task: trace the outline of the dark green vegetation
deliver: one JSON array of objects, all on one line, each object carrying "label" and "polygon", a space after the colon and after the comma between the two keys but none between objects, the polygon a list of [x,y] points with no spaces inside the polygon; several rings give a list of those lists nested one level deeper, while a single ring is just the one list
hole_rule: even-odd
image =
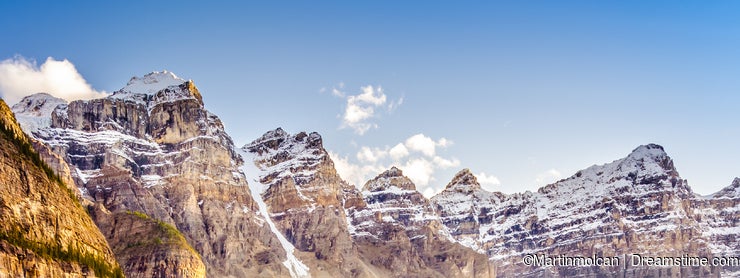
[{"label": "dark green vegetation", "polygon": [[32,251],[37,255],[43,258],[68,262],[75,262],[88,267],[99,277],[106,277],[123,278],[124,274],[120,267],[110,265],[102,258],[82,251],[70,244],[67,249],[63,249],[61,245],[57,243],[52,244],[33,241],[26,239],[23,232],[19,229],[15,228],[10,231],[0,231],[0,239],[18,247]]},{"label": "dark green vegetation", "polygon": [[[102,257],[85,252],[77,247],[77,242],[70,242],[66,249],[58,239],[52,242],[39,242],[26,238],[24,230],[28,230],[17,226],[12,226],[4,231],[0,231],[0,239],[20,248],[28,250],[43,258],[60,261],[76,263],[86,266],[94,272],[97,277],[124,277],[122,269],[117,265],[111,265]],[[0,115],[0,132],[4,138],[14,146],[20,154],[22,159],[27,159],[33,165],[43,172],[49,180],[57,185],[66,192],[72,203],[79,208],[82,213],[81,206],[74,193],[50,167],[43,161],[26,136],[19,129],[15,128],[14,119],[13,115],[8,111],[4,111],[9,115]],[[4,101],[0,100],[0,106],[6,106]]]},{"label": "dark green vegetation", "polygon": [[135,242],[127,244],[127,248],[133,247],[154,245],[171,244],[186,248],[196,254],[198,254],[187,242],[186,240],[179,230],[170,224],[150,217],[145,213],[137,211],[126,211],[127,214],[135,216],[140,219],[145,221],[149,221],[156,224],[155,232],[149,240]]}]

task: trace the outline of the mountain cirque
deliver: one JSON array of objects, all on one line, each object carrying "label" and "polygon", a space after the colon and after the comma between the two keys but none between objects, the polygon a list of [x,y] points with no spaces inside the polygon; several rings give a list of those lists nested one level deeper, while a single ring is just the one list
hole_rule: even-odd
[{"label": "mountain cirque", "polygon": [[[441,193],[427,200],[401,170],[394,167],[382,173],[359,188],[346,183],[337,173],[319,134],[302,132],[290,134],[278,128],[240,148],[235,147],[218,117],[203,108],[203,97],[192,81],[184,80],[167,71],[132,78],[125,87],[102,99],[68,102],[45,94],[30,95],[12,107],[13,112],[47,167],[55,171],[66,184],[75,184],[81,201],[97,226],[99,252],[115,258],[127,277],[284,277],[291,276],[342,277],[478,277],[605,276],[654,277],[739,276],[740,268],[640,267],[532,267],[521,264],[526,254],[621,256],[636,253],[657,256],[740,256],[737,240],[740,211],[740,179],[735,179],[729,187],[709,196],[697,196],[679,174],[663,147],[652,144],[638,147],[625,158],[579,171],[573,176],[534,191],[509,195],[485,191],[468,169],[460,171]],[[34,251],[19,250],[6,240],[0,245],[10,257]],[[15,268],[6,268],[11,277],[21,276]],[[71,271],[85,271],[79,267],[66,267]],[[3,220],[12,219],[12,214],[3,214]]]}]

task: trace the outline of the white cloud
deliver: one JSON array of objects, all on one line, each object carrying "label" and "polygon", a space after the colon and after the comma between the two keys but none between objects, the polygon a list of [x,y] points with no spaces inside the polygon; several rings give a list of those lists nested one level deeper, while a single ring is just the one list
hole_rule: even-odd
[{"label": "white cloud", "polygon": [[[353,129],[357,134],[362,135],[371,128],[377,128],[377,124],[368,122],[369,119],[375,116],[375,108],[383,105],[388,100],[381,87],[366,86],[361,88],[362,93],[358,95],[351,95],[346,97],[347,101],[345,111],[342,117],[342,128],[348,127]],[[333,95],[343,97],[345,94],[337,90],[333,90]]]},{"label": "white cloud", "polygon": [[[437,180],[434,175],[440,170],[461,166],[460,160],[443,156],[436,153],[436,147],[451,145],[452,141],[442,138],[435,140],[422,134],[418,134],[407,138],[404,142],[398,143],[392,147],[379,147],[361,146],[355,156],[342,156],[336,153],[329,152],[331,158],[334,162],[341,177],[360,188],[368,181],[392,166],[396,166],[402,170],[406,176],[410,178],[417,187],[418,191],[429,197],[443,189],[443,184],[433,184]],[[410,151],[411,147],[415,150]]]},{"label": "white cloud", "polygon": [[339,154],[329,151],[329,155],[333,162],[337,171],[342,178],[351,184],[353,184],[360,189],[365,183],[368,180],[373,176],[378,174],[387,169],[379,164],[367,164],[363,165],[350,162],[349,157],[339,155]]},{"label": "white cloud", "polygon": [[396,109],[403,103],[403,98],[391,101],[388,105],[388,98],[384,92],[383,88],[379,86],[375,87],[370,85],[361,87],[361,93],[356,95],[349,95],[343,91],[344,83],[340,83],[339,86],[331,89],[332,95],[346,100],[346,105],[342,114],[338,116],[341,120],[340,129],[349,128],[359,135],[364,135],[369,129],[378,128],[378,124],[373,122],[372,119],[378,117],[378,111],[384,111],[377,109],[387,107],[387,113],[390,113]]},{"label": "white cloud", "polygon": [[436,166],[442,169],[461,166],[460,165],[460,161],[456,159],[445,159],[441,157],[437,156],[435,156],[432,161],[433,161]]},{"label": "white cloud", "polygon": [[95,90],[80,74],[72,63],[65,59],[60,61],[50,57],[39,67],[35,61],[31,61],[19,56],[0,62],[0,94],[10,106],[25,96],[40,92],[45,92],[68,101],[83,99],[87,99],[98,98],[106,96],[105,92]]},{"label": "white cloud", "polygon": [[397,100],[391,102],[388,106],[388,111],[391,112],[395,111],[398,107],[402,105],[404,101],[404,98],[402,97]]},{"label": "white cloud", "polygon": [[500,185],[501,183],[499,179],[495,176],[486,174],[487,173],[481,172],[477,175],[477,180],[478,180],[480,184],[495,185]]},{"label": "white cloud", "polygon": [[442,147],[444,148],[452,145],[453,143],[453,142],[443,137],[438,140],[436,144],[437,146]]},{"label": "white cloud", "polygon": [[434,173],[435,168],[433,163],[426,159],[421,158],[417,158],[408,161],[400,167],[404,174],[416,184],[418,189],[425,187],[433,180],[432,174]]},{"label": "white cloud", "polygon": [[439,188],[427,187],[422,193],[426,198],[430,198],[437,194],[443,190],[443,188]]},{"label": "white cloud", "polygon": [[345,93],[335,88],[332,88],[332,95],[336,96],[337,97],[344,97],[345,95]]},{"label": "white cloud", "polygon": [[441,147],[445,148],[453,144],[453,142],[445,138],[441,138],[436,142],[431,138],[420,133],[412,136],[407,139],[404,144],[410,150],[420,152],[427,156],[432,157],[436,154],[436,147]]},{"label": "white cloud", "polygon": [[388,151],[377,148],[371,148],[364,146],[363,146],[357,154],[356,157],[357,157],[359,161],[364,162],[374,163],[388,155]]},{"label": "white cloud", "polygon": [[555,169],[551,169],[537,175],[535,182],[539,184],[549,184],[554,182],[558,180],[562,177],[561,173],[557,170]]},{"label": "white cloud", "polygon": [[398,161],[403,158],[409,155],[409,151],[408,150],[402,143],[398,143],[397,145],[390,149],[389,154],[394,161]]},{"label": "white cloud", "polygon": [[412,136],[408,138],[405,142],[405,146],[410,150],[420,152],[427,156],[431,157],[435,155],[436,149],[436,143],[431,138],[424,135],[420,133]]}]

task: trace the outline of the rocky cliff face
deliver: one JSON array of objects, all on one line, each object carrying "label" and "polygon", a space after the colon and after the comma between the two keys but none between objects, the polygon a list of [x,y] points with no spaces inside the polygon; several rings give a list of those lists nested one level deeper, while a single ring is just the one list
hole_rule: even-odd
[{"label": "rocky cliff face", "polygon": [[[64,104],[45,95],[33,95],[12,108],[20,115],[27,116],[32,112],[45,111],[51,114],[30,115],[34,119],[41,117],[49,118],[34,121],[32,134],[58,154],[70,165],[72,175],[84,198],[95,203],[102,204],[112,217],[128,212],[141,212],[176,228],[200,255],[209,276],[228,276],[243,277],[249,275],[289,275],[282,263],[285,259],[285,252],[277,246],[277,239],[258,212],[243,174],[239,169],[242,162],[218,117],[204,109],[202,97],[192,81],[183,80],[168,72],[156,72],[144,76],[132,78],[128,85],[107,98]],[[119,230],[134,227],[147,227],[149,223],[131,223],[139,220],[115,221],[99,219],[98,223],[110,239],[118,238]],[[176,263],[183,258],[179,250],[163,254],[132,253],[132,261],[143,262],[167,261]],[[144,263],[141,267],[127,268],[127,275],[135,276],[152,271],[158,266]],[[195,268],[186,272],[194,274],[202,274],[197,263],[192,263]],[[181,265],[191,265],[192,256],[186,256]],[[183,273],[165,272],[169,276],[177,276]],[[112,246],[115,251],[124,250],[121,246]]]},{"label": "rocky cliff face", "polygon": [[[693,216],[700,224],[702,233],[702,237],[706,240],[712,254],[724,256],[736,257],[740,257],[740,178],[735,178],[730,186],[724,188],[716,193],[706,196],[697,196],[692,200]],[[735,276],[740,276],[740,265],[733,267],[725,267],[723,274],[731,273]]]},{"label": "rocky cliff face", "polygon": [[484,241],[485,233],[481,233],[481,225],[485,226],[491,224],[491,220],[486,216],[490,210],[494,208],[493,204],[501,202],[506,196],[498,192],[494,193],[489,192],[482,189],[475,176],[471,173],[469,169],[464,169],[458,172],[442,192],[431,198],[431,201],[434,207],[438,212],[443,223],[448,228],[451,235],[462,244],[484,254],[485,250],[481,247]]},{"label": "rocky cliff face", "polygon": [[0,183],[3,187],[0,196],[0,262],[0,276],[7,277],[123,277],[121,270],[104,238],[78,201],[74,185],[67,185],[61,177],[53,172],[52,168],[42,161],[39,155],[32,147],[32,142],[21,130],[9,108],[4,102],[0,100]]},{"label": "rocky cliff face", "polygon": [[114,247],[114,252],[127,277],[206,277],[206,268],[198,252],[187,242],[182,234],[174,227],[169,224],[153,219],[141,212],[120,212],[112,213],[108,211],[100,204],[96,204],[89,209],[99,228],[104,233],[109,244]]},{"label": "rocky cliff face", "polygon": [[250,184],[256,191],[255,197],[262,197],[268,212],[277,229],[297,250],[299,260],[308,265],[305,269],[315,276],[351,277],[372,275],[359,258],[348,231],[344,205],[350,197],[345,197],[345,191],[352,192],[351,187],[338,176],[332,162],[323,146],[320,134],[303,132],[292,135],[279,128],[266,134],[242,148],[247,164],[252,161],[253,168],[244,170],[251,177]]},{"label": "rocky cliff face", "polygon": [[393,167],[366,183],[361,192],[367,206],[347,208],[350,215],[350,231],[364,257],[368,258],[371,264],[395,271],[393,276],[444,277],[494,277],[494,271],[487,257],[459,244],[450,235],[428,200],[416,190],[414,183],[397,168]]}]

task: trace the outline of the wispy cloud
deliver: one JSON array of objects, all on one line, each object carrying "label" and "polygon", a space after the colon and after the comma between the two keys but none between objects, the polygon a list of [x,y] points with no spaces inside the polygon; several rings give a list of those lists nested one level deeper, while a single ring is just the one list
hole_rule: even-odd
[{"label": "wispy cloud", "polygon": [[498,177],[494,176],[495,175],[490,175],[484,172],[481,172],[476,175],[478,181],[481,185],[482,188],[489,191],[497,191],[498,189],[497,187],[501,185],[501,182]]},{"label": "wispy cloud", "polygon": [[[378,108],[385,108],[389,114],[397,109],[403,102],[402,98],[388,102],[388,98],[382,87],[368,85],[361,88],[361,93],[354,95],[350,95],[344,91],[344,83],[339,83],[339,85],[332,88],[330,91],[333,96],[344,99],[346,101],[343,113],[339,116],[341,120],[340,128],[347,128],[352,129],[357,135],[363,135],[371,129],[378,128],[378,124],[372,120],[378,116],[378,111],[384,111]],[[328,89],[322,88],[322,93]]]},{"label": "wispy cloud", "polygon": [[51,57],[47,58],[45,62],[39,66],[33,61],[20,56],[17,56],[0,62],[0,93],[7,103],[12,104],[17,102],[25,96],[40,92],[45,92],[68,101],[83,99],[87,99],[98,98],[106,96],[105,92],[95,90],[82,76],[71,62],[67,60],[56,60]]},{"label": "wispy cloud", "polygon": [[356,155],[359,161],[364,162],[370,163],[374,163],[385,157],[389,155],[388,151],[377,148],[372,148],[365,146],[364,145]]}]

